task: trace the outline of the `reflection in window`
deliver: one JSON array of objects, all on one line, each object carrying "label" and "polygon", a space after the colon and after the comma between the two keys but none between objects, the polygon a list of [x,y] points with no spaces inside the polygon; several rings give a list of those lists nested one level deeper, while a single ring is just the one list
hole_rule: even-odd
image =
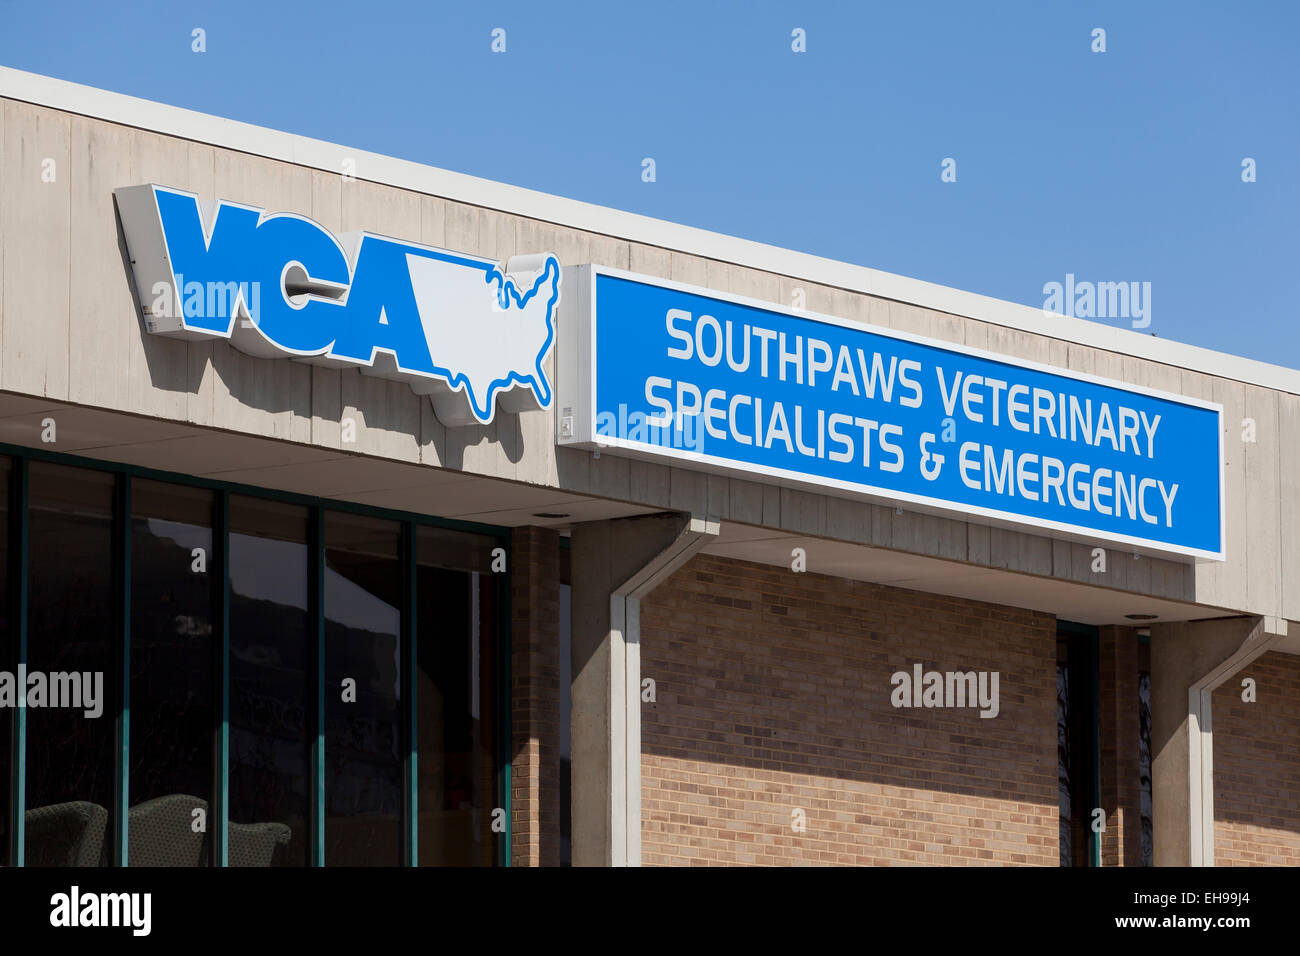
[{"label": "reflection in window", "polygon": [[[18,675],[17,583],[27,577],[27,673],[45,675],[49,685],[22,713],[26,726],[26,773],[14,765],[18,708],[0,703],[0,866],[13,863],[15,795],[29,866],[104,866],[116,861],[116,834],[125,832],[129,865],[208,866],[215,862],[215,794],[224,769],[229,816],[228,859],[231,866],[306,866],[313,860],[313,826],[322,824],[326,865],[401,865],[408,824],[418,824],[419,858],[423,865],[492,865],[502,842],[492,831],[492,808],[500,805],[499,742],[498,582],[489,570],[497,538],[237,495],[229,495],[228,765],[217,766],[221,577],[217,491],[41,461],[28,461],[26,555],[11,552],[18,535],[10,498],[17,473],[8,457],[0,460],[0,673]],[[417,821],[404,816],[411,726],[418,733]],[[410,627],[402,614],[409,601],[419,616],[413,671],[405,663]],[[318,732],[324,739],[324,768],[312,763]],[[403,714],[411,689],[419,690],[418,709]],[[313,788],[314,773],[323,770],[324,795]],[[324,658],[315,653],[323,622]],[[323,519],[323,543],[310,529]],[[312,812],[322,797],[323,820]]]},{"label": "reflection in window", "polygon": [[234,866],[306,866],[309,862],[309,669],[308,512],[305,507],[286,505],[249,497],[230,497],[230,688],[229,865]]},{"label": "reflection in window", "polygon": [[494,748],[495,688],[492,683],[495,636],[493,577],[488,571],[494,538],[421,527],[417,535],[418,715],[418,761],[419,861],[421,865],[492,865],[495,849],[491,827],[491,809],[496,806]]},{"label": "reflection in window", "polygon": [[[11,459],[0,457],[0,673],[16,674],[16,649],[12,636],[9,582],[9,503]],[[0,701],[0,866],[7,866],[10,862],[11,773],[12,763],[13,720],[17,691],[16,686],[12,691],[16,698],[11,701]]]},{"label": "reflection in window", "polygon": [[114,791],[114,738],[117,697],[114,685],[116,630],[113,539],[114,481],[113,475],[43,462],[30,463],[28,578],[28,670],[64,679],[94,701],[99,717],[86,716],[87,707],[29,707],[26,712],[27,781],[25,824],[25,864],[31,866],[94,866],[107,864]]},{"label": "reflection in window", "polygon": [[1058,622],[1057,645],[1057,701],[1058,767],[1060,822],[1060,865],[1088,867],[1094,864],[1098,850],[1096,838],[1091,832],[1086,808],[1094,806],[1097,798],[1099,771],[1097,762],[1096,731],[1099,719],[1095,704],[1096,692],[1097,637],[1095,628]]},{"label": "reflection in window", "polygon": [[326,559],[324,597],[326,625],[324,658],[326,791],[324,859],[327,865],[399,865],[402,860],[401,818],[403,768],[400,683],[402,566],[399,523],[328,511],[325,517]]},{"label": "reflection in window", "polygon": [[572,866],[572,822],[571,815],[572,801],[571,722],[572,709],[571,678],[571,617],[572,603],[571,552],[569,546],[562,546],[560,552],[559,667],[560,727],[560,866]]},{"label": "reflection in window", "polygon": [[213,493],[205,490],[138,479],[132,481],[130,708],[130,810],[128,816],[128,861],[131,866],[207,866],[212,861],[211,821],[214,768],[214,728],[213,613],[215,562],[212,547]]},{"label": "reflection in window", "polygon": [[1058,781],[1060,866],[1074,866],[1074,827],[1072,791],[1071,719],[1068,665],[1058,661],[1056,668],[1057,701],[1058,771]]},{"label": "reflection in window", "polygon": [[1150,704],[1151,676],[1148,670],[1139,673],[1138,693],[1139,703],[1139,783],[1140,855],[1140,866],[1154,866],[1153,841],[1153,813],[1151,763],[1151,709]]}]

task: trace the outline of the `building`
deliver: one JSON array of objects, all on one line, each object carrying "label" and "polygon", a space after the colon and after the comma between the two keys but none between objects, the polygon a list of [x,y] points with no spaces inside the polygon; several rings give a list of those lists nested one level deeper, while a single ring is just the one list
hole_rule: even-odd
[{"label": "building", "polygon": [[824,864],[1300,864],[1300,627],[1300,440],[1300,372],[860,268],[6,69],[0,71],[0,478],[4,483],[0,840],[10,864]]}]

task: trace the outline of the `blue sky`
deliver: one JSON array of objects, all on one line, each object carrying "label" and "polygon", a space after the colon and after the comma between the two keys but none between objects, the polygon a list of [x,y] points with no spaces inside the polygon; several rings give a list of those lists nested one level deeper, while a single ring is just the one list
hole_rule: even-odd
[{"label": "blue sky", "polygon": [[[0,64],[1038,306],[1049,281],[1150,282],[1150,333],[1300,368],[1300,55],[1300,3],[940,2],[488,3],[389,2],[229,3],[1,3]],[[791,52],[791,30],[806,30],[807,53]],[[506,54],[489,49],[495,27],[506,29]],[[207,52],[191,52],[191,30],[205,29]],[[1106,53],[1091,52],[1093,28],[1106,29]],[[940,163],[955,158],[957,182],[942,183]],[[1257,163],[1257,182],[1241,182],[1244,157]],[[656,182],[642,182],[642,158],[656,160]]]}]

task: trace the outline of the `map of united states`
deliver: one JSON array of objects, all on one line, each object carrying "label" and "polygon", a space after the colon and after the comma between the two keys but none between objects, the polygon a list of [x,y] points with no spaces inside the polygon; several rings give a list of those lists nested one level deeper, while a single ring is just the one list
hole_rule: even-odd
[{"label": "map of united states", "polygon": [[560,265],[555,255],[533,256],[511,261],[512,274],[506,275],[497,266],[457,259],[407,254],[412,287],[433,362],[454,390],[463,389],[477,420],[490,421],[497,393],[516,385],[531,388],[541,408],[550,406],[551,387],[543,366],[554,339],[554,313],[560,291]]}]

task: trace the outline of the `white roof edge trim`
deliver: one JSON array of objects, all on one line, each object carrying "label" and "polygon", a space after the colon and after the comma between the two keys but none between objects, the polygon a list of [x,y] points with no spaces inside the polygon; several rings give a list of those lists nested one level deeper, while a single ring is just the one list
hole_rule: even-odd
[{"label": "white roof edge trim", "polygon": [[346,158],[355,162],[357,178],[564,226],[909,304],[1081,345],[1293,394],[1300,394],[1300,371],[1080,319],[1048,316],[1040,309],[817,256],[437,168],[10,68],[0,66],[0,97],[11,99],[337,174]]}]

